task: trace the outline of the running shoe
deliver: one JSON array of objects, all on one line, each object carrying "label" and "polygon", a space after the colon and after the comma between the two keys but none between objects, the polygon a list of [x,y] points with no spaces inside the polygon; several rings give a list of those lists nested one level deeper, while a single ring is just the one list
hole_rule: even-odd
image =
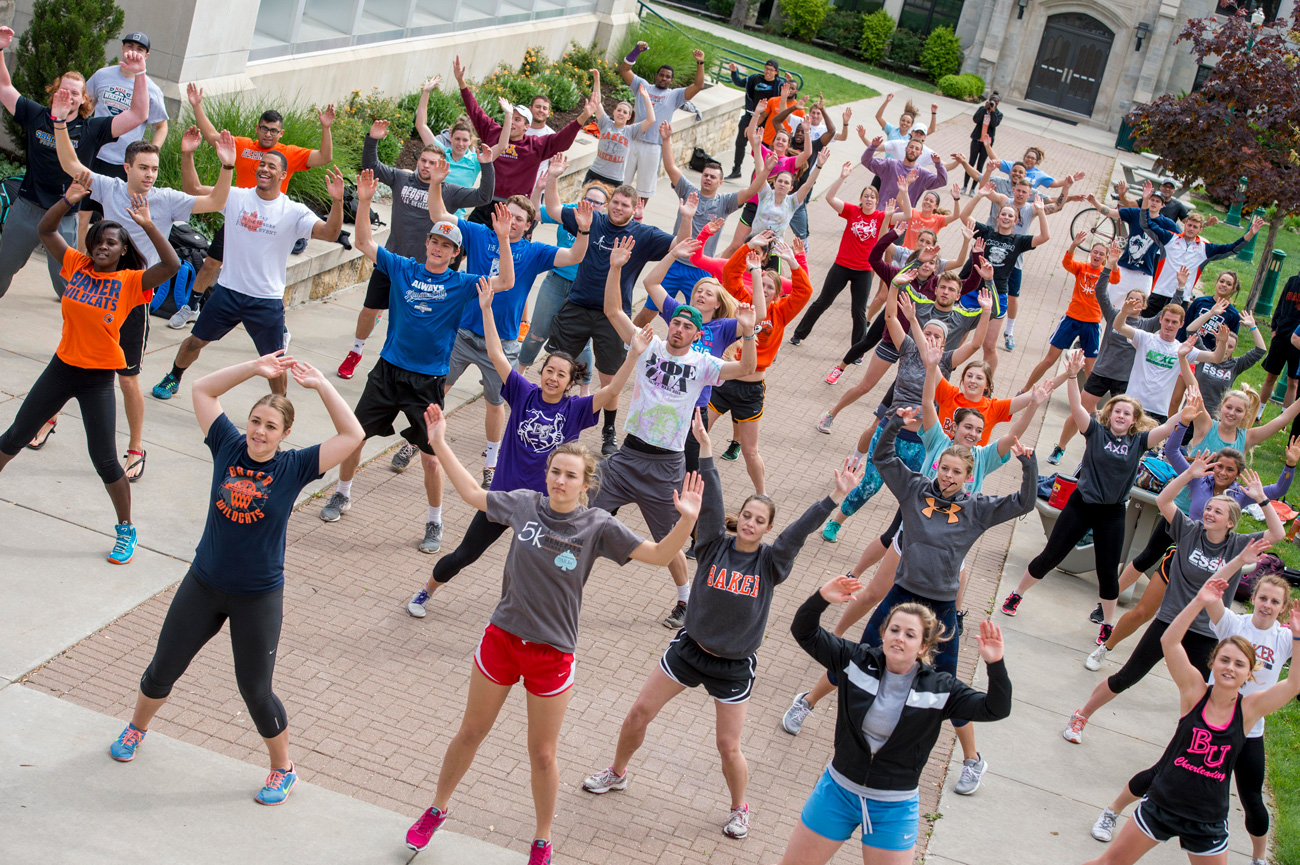
[{"label": "running shoe", "polygon": [[179,380],[169,371],[159,383],[152,388],[152,395],[156,398],[162,400],[168,400],[177,393],[179,386]]},{"label": "running shoe", "polygon": [[1009,352],[1014,350],[1015,344],[1014,337],[1009,333],[1004,335],[1004,349]]},{"label": "running shoe", "polygon": [[832,517],[827,523],[822,532],[822,536],[825,541],[835,544],[838,540],[838,534],[843,524],[835,521]]},{"label": "running shoe", "polygon": [[1099,634],[1096,641],[1096,645],[1103,646],[1108,641],[1114,629],[1113,625],[1106,623],[1102,623],[1099,628]]},{"label": "running shoe", "polygon": [[602,456],[612,456],[618,449],[617,434],[615,428],[606,428],[602,430],[602,443],[601,452]]},{"label": "running shoe", "polygon": [[784,713],[781,724],[785,732],[797,736],[801,731],[802,726],[808,715],[812,713],[813,707],[807,702],[806,698],[809,692],[803,692],[796,695],[790,707]]},{"label": "running shoe", "polygon": [[443,528],[443,523],[427,522],[423,539],[419,545],[419,550],[424,553],[435,553],[440,550]]},{"label": "running shoe", "polygon": [[1097,645],[1087,657],[1084,662],[1084,667],[1090,671],[1098,671],[1101,667],[1110,651],[1105,645],[1103,640],[1102,644]]},{"label": "running shoe", "polygon": [[742,175],[741,170],[738,166],[724,179],[730,180],[739,179]]},{"label": "running shoe", "polygon": [[412,459],[417,454],[418,450],[415,446],[407,442],[403,442],[392,458],[391,463],[392,470],[396,472],[402,472],[408,467]]},{"label": "running shoe", "polygon": [[137,543],[137,532],[136,527],[129,523],[120,523],[115,526],[116,534],[116,541],[112,550],[107,559],[110,564],[125,565],[133,559]]},{"label": "running shoe", "polygon": [[964,759],[961,775],[954,788],[954,792],[961,795],[970,795],[977,791],[981,784],[983,775],[987,769],[987,764],[977,752],[977,758]]},{"label": "running shoe", "polygon": [[1067,727],[1063,732],[1063,738],[1070,742],[1077,744],[1081,744],[1083,730],[1088,722],[1087,718],[1081,714],[1079,710],[1075,710],[1072,715]]},{"label": "running shoe", "polygon": [[693,540],[684,553],[685,557],[691,560],[696,560],[695,544]]},{"label": "running shoe", "polygon": [[130,722],[117,739],[110,747],[110,754],[113,759],[119,762],[128,762],[132,761],[138,748],[146,735],[148,731],[141,730]]},{"label": "running shoe", "polygon": [[851,362],[855,365],[861,365],[863,358],[859,357]]},{"label": "running shoe", "polygon": [[835,366],[828,373],[825,378],[825,382],[830,385],[836,384],[844,372],[841,367]]},{"label": "running shoe", "polygon": [[340,520],[343,513],[350,509],[350,497],[335,491],[320,512],[320,520],[328,522],[335,522]]},{"label": "running shoe", "polygon": [[362,357],[360,353],[353,351],[349,351],[337,370],[338,377],[347,380],[352,379],[355,373],[356,368]]},{"label": "running shoe", "polygon": [[482,471],[482,477],[481,488],[485,490],[490,490],[492,482],[494,477],[495,469],[486,467]]},{"label": "running shoe", "polygon": [[[1097,841],[1110,842],[1113,837],[1114,828],[1119,815],[1108,807],[1103,810],[1091,830],[1091,834]],[[1252,859],[1252,865],[1257,861]]]},{"label": "running shoe", "polygon": [[553,849],[551,844],[547,841],[540,839],[535,839],[530,849],[530,855],[528,861],[528,865],[550,865]]},{"label": "running shoe", "polygon": [[583,780],[583,789],[595,794],[602,794],[612,791],[624,791],[628,784],[628,776],[626,772],[620,776],[610,767],[589,776]]},{"label": "running shoe", "polygon": [[733,440],[721,455],[721,458],[728,461],[736,461],[740,455],[741,447],[739,443]]},{"label": "running shoe", "polygon": [[725,835],[741,840],[747,836],[749,829],[749,811],[748,804],[744,803],[741,807],[732,811],[722,830]]},{"label": "running shoe", "polygon": [[425,605],[430,597],[429,591],[422,589],[417,592],[409,603],[407,608],[408,612],[412,617],[421,618],[425,617],[427,613]]},{"label": "running shoe", "polygon": [[671,629],[680,629],[684,625],[686,613],[687,605],[684,601],[678,601],[673,609],[670,613],[662,622],[665,627]]},{"label": "running shoe", "polygon": [[800,346],[803,340],[795,336],[789,340],[789,344],[793,346]]},{"label": "running shoe", "polygon": [[410,849],[417,852],[421,851],[427,846],[435,832],[441,827],[448,815],[448,811],[443,811],[431,805],[410,828],[406,834],[406,846]]},{"label": "running shoe", "polygon": [[1012,591],[1004,601],[1001,607],[1001,612],[1005,615],[1013,617],[1017,614],[1018,607],[1022,600],[1022,595]]},{"label": "running shoe", "polygon": [[168,326],[173,329],[182,329],[197,319],[199,315],[199,308],[192,308],[187,305],[181,307],[172,315],[168,321]]},{"label": "running shoe", "polygon": [[966,615],[966,610],[958,610],[956,613],[956,636],[959,640],[964,632],[964,619]]},{"label": "running shoe", "polygon": [[1104,615],[1101,604],[1099,602],[1090,614],[1089,618],[1092,623],[1100,625],[1104,622]]},{"label": "running shoe", "polygon": [[1065,450],[1059,445],[1055,445],[1046,462],[1051,465],[1058,465],[1065,454]]},{"label": "running shoe", "polygon": [[263,787],[255,796],[255,800],[260,804],[271,806],[283,804],[295,786],[298,779],[292,761],[288,769],[273,769],[269,774]]},{"label": "running shoe", "polygon": [[832,425],[835,419],[835,417],[829,410],[822,415],[817,424],[817,430],[824,434],[830,434]]}]

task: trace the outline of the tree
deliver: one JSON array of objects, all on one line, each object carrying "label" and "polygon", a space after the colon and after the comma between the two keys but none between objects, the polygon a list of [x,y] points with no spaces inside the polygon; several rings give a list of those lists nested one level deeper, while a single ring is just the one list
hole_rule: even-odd
[{"label": "tree", "polygon": [[[19,39],[12,79],[18,93],[41,102],[46,100],[46,88],[65,72],[76,71],[88,77],[106,64],[105,45],[122,31],[125,13],[111,0],[34,0],[30,24]],[[26,135],[7,113],[5,119],[11,138],[20,151],[25,150]]]},{"label": "tree", "polygon": [[1199,91],[1181,95],[1165,94],[1149,104],[1137,104],[1127,116],[1138,145],[1157,154],[1157,169],[1188,184],[1200,181],[1211,196],[1221,201],[1236,201],[1241,176],[1249,179],[1243,210],[1273,208],[1267,237],[1245,309],[1255,303],[1278,231],[1287,216],[1300,211],[1300,10],[1298,6],[1286,18],[1258,28],[1251,24],[1244,10],[1227,19],[1208,17],[1189,20],[1179,36],[1201,63],[1216,58],[1214,68]]}]

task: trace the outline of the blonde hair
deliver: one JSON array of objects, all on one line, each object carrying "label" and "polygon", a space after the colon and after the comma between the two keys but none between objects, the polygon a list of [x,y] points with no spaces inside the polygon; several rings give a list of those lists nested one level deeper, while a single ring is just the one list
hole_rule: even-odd
[{"label": "blonde hair", "polygon": [[1158,426],[1155,420],[1146,414],[1143,409],[1140,400],[1126,393],[1117,395],[1108,400],[1102,409],[1097,414],[1097,420],[1103,427],[1108,427],[1113,407],[1119,403],[1127,403],[1132,407],[1134,414],[1134,420],[1128,434],[1132,435],[1151,430]]},{"label": "blonde hair", "polygon": [[718,308],[713,314],[713,320],[724,318],[734,318],[739,306],[738,302],[716,278],[710,276],[699,279],[692,287],[691,291],[692,299],[695,290],[706,283],[712,286],[718,299]]},{"label": "blonde hair", "polygon": [[1273,586],[1282,590],[1284,601],[1278,615],[1278,621],[1284,623],[1289,619],[1291,610],[1295,602],[1291,594],[1291,587],[1286,579],[1276,573],[1269,573],[1258,577],[1251,593],[1251,603],[1255,604],[1255,599],[1261,587],[1266,585]]},{"label": "blonde hair", "polygon": [[918,657],[923,663],[932,664],[934,651],[938,644],[950,638],[945,628],[938,620],[934,612],[928,606],[914,602],[907,602],[896,605],[889,611],[881,625],[879,633],[882,641],[894,616],[901,613],[917,617],[922,622],[922,647]]},{"label": "blonde hair", "polygon": [[250,410],[250,418],[253,410],[264,405],[276,410],[283,417],[284,427],[286,431],[292,428],[295,417],[295,410],[293,404],[287,397],[272,393],[261,397]]},{"label": "blonde hair", "polygon": [[569,441],[559,445],[548,455],[546,465],[548,473],[556,455],[560,454],[577,456],[582,459],[584,464],[583,483],[587,490],[579,495],[579,502],[586,507],[588,503],[589,496],[594,496],[600,486],[595,473],[597,464],[593,453],[586,445],[576,441]]},{"label": "blonde hair", "polygon": [[968,475],[972,475],[974,471],[975,465],[974,455],[969,448],[957,445],[951,445],[939,454],[939,461],[950,456],[961,460],[965,467]]},{"label": "blonde hair", "polygon": [[1224,395],[1220,402],[1220,406],[1229,399],[1234,398],[1243,400],[1246,404],[1247,410],[1237,429],[1249,430],[1255,422],[1257,413],[1262,400],[1260,393],[1248,384],[1243,382],[1235,388]]},{"label": "blonde hair", "polygon": [[1234,530],[1241,520],[1242,510],[1240,503],[1231,496],[1222,494],[1214,496],[1207,501],[1207,505],[1212,502],[1222,502],[1227,506],[1230,523],[1230,529]]}]

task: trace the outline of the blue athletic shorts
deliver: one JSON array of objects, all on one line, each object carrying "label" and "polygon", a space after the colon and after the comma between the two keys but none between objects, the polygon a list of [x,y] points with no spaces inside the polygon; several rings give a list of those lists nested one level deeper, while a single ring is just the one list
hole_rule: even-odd
[{"label": "blue athletic shorts", "polygon": [[[694,286],[698,280],[711,276],[708,271],[686,264],[678,259],[671,265],[661,284],[669,296],[674,296],[683,303],[689,304]],[[645,308],[657,311],[660,310],[651,297],[647,295]]]},{"label": "blue athletic shorts", "polygon": [[241,323],[254,343],[259,357],[285,348],[285,313],[282,298],[253,298],[216,283],[207,302],[202,305],[199,316],[191,331],[194,338],[209,342],[218,341]]},{"label": "blue athletic shorts", "polygon": [[1101,327],[1100,323],[1079,321],[1064,315],[1059,322],[1050,339],[1051,346],[1063,350],[1069,349],[1077,337],[1086,358],[1096,358],[1099,352]]},{"label": "blue athletic shorts", "polygon": [[1008,278],[1007,287],[1009,297],[1019,297],[1020,293],[1023,270],[1019,267],[1015,267],[1012,271]]},{"label": "blue athletic shorts", "polygon": [[[901,802],[882,802],[862,797],[842,787],[832,778],[828,769],[824,771],[801,813],[801,821],[808,829],[825,838],[842,842],[850,839],[855,829],[862,826],[861,839],[864,846],[883,850],[898,851],[911,850],[917,842],[919,826],[919,796]],[[864,824],[864,808],[868,819]]]}]

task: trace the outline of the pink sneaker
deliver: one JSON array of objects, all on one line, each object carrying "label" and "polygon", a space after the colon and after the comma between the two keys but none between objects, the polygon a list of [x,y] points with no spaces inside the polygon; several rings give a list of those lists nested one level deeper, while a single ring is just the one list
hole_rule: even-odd
[{"label": "pink sneaker", "polygon": [[431,805],[412,826],[406,834],[406,844],[409,849],[418,852],[423,850],[429,843],[434,833],[438,830],[445,820],[448,813]]},{"label": "pink sneaker", "polygon": [[541,839],[536,839],[531,845],[528,865],[550,865],[553,847],[550,843]]},{"label": "pink sneaker", "polygon": [[825,382],[830,385],[836,384],[842,375],[844,370],[837,366],[832,368],[825,378]]},{"label": "pink sneaker", "polygon": [[338,369],[337,374],[340,378],[347,380],[353,378],[356,369],[362,357],[362,354],[350,350]]}]

